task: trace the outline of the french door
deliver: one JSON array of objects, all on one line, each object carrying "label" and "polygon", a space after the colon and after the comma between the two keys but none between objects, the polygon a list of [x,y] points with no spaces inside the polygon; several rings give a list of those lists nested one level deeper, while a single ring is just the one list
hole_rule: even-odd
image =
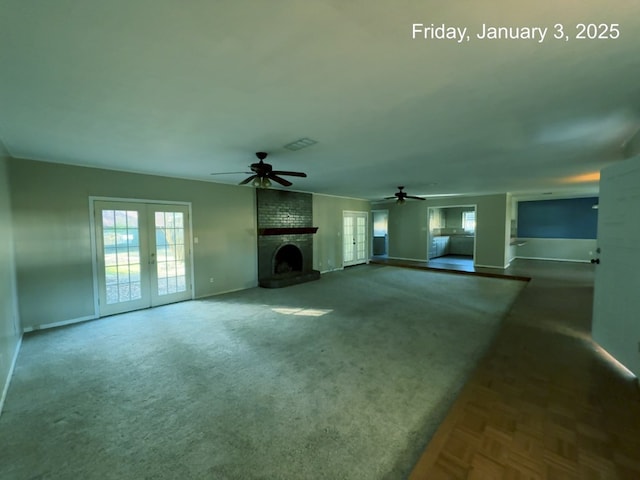
[{"label": "french door", "polygon": [[100,316],[108,315],[175,302],[192,298],[190,250],[189,213],[188,205],[180,205],[109,201],[94,201],[94,218],[96,231],[97,277],[99,309]]},{"label": "french door", "polygon": [[367,240],[368,236],[367,222],[368,216],[368,212],[355,212],[343,211],[343,266],[349,266],[366,262],[368,258]]}]

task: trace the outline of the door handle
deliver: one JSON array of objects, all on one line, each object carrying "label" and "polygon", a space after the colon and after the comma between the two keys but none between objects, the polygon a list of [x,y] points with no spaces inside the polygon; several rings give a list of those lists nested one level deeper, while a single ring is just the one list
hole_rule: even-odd
[{"label": "door handle", "polygon": [[590,260],[590,262],[593,264],[600,264],[600,259],[598,258],[595,258]]}]

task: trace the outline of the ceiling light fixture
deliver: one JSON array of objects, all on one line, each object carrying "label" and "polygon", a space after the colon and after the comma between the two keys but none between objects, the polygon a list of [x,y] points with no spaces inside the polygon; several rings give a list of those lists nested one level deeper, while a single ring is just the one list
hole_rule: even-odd
[{"label": "ceiling light fixture", "polygon": [[251,182],[253,187],[260,188],[264,188],[262,189],[270,188],[272,185],[271,181],[266,177],[260,177],[256,176],[256,178]]},{"label": "ceiling light fixture", "polygon": [[284,149],[285,148],[292,151],[296,151],[301,149],[306,148],[315,144],[319,142],[314,140],[307,137],[302,138],[288,144],[284,145]]}]

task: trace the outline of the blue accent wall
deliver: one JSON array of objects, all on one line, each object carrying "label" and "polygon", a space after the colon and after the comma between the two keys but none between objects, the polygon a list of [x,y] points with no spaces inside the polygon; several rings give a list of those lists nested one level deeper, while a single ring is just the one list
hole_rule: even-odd
[{"label": "blue accent wall", "polygon": [[598,204],[598,197],[560,199],[536,201],[518,201],[518,219],[517,236],[524,238],[557,238],[580,239],[597,239],[597,210],[592,208],[594,204]]}]

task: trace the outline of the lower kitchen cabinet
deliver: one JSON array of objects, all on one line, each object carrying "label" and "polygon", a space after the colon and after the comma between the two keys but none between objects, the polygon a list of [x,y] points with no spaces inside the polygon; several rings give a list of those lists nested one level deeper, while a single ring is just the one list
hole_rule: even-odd
[{"label": "lower kitchen cabinet", "polygon": [[429,259],[446,255],[450,253],[450,236],[435,236],[437,237],[432,237],[429,252]]},{"label": "lower kitchen cabinet", "polygon": [[474,242],[475,238],[468,236],[452,236],[450,240],[450,253],[456,255],[463,255],[472,256],[474,248]]}]

